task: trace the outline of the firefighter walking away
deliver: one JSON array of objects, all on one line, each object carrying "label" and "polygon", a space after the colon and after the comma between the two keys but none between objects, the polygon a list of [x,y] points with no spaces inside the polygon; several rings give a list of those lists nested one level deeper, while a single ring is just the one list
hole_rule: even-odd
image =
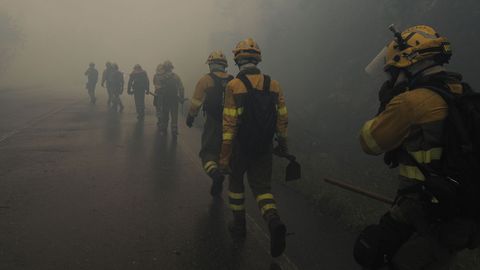
[{"label": "firefighter walking away", "polygon": [[153,79],[155,90],[154,107],[155,105],[158,120],[157,125],[159,127],[161,134],[165,134],[167,130],[170,121],[171,132],[174,137],[178,135],[178,117],[179,103],[184,103],[184,88],[181,80],[179,76],[173,72],[174,67],[172,63],[167,60],[162,64],[158,65],[156,74]]},{"label": "firefighter walking away", "polygon": [[275,151],[282,154],[288,154],[287,141],[287,131],[288,117],[283,93],[278,82],[261,73],[257,66],[262,60],[260,48],[253,39],[249,38],[238,43],[233,51],[235,61],[240,70],[236,78],[229,82],[226,88],[223,116],[223,125],[222,146],[219,164],[222,170],[230,174],[229,189],[229,199],[230,207],[233,212],[233,222],[228,226],[233,237],[245,237],[246,233],[245,210],[245,196],[244,177],[246,173],[248,182],[264,219],[269,229],[271,243],[271,256],[276,257],[281,255],[285,248],[286,227],[281,220],[277,209],[276,202],[271,190],[273,153],[273,140],[275,136],[279,144]]},{"label": "firefighter walking away", "polygon": [[198,81],[195,91],[191,100],[191,106],[186,121],[187,127],[192,127],[195,119],[202,108],[206,118],[201,139],[201,150],[199,154],[205,171],[212,179],[212,184],[210,192],[212,196],[219,196],[223,190],[224,175],[219,171],[218,162],[222,141],[222,127],[224,95],[227,83],[234,77],[226,72],[228,65],[225,55],[220,51],[213,51],[205,62],[209,65],[210,73],[204,76]]},{"label": "firefighter walking away", "polygon": [[95,104],[96,102],[95,90],[98,80],[98,76],[99,76],[98,72],[95,68],[95,64],[94,63],[90,63],[88,68],[85,73],[85,76],[87,76],[87,79],[86,88],[88,92],[90,99],[91,104]]},{"label": "firefighter walking away", "polygon": [[142,69],[142,68],[139,64],[135,65],[131,74],[129,78],[127,90],[127,94],[134,96],[135,106],[136,106],[137,118],[139,120],[143,120],[145,115],[145,96],[149,91],[149,79],[146,71]]},{"label": "firefighter walking away", "polygon": [[361,145],[366,154],[377,155],[384,154],[385,163],[392,168],[398,168],[399,187],[395,203],[377,224],[369,226],[360,234],[354,248],[355,260],[366,269],[433,270],[450,269],[456,254],[461,250],[478,248],[480,240],[479,226],[480,194],[479,151],[480,141],[480,97],[463,81],[460,74],[446,71],[446,66],[452,55],[449,41],[429,26],[419,25],[400,33],[392,25],[390,29],[394,34],[394,39],[365,70],[371,74],[387,74],[389,79],[384,83],[379,92],[380,108],[377,116],[365,123],[361,131]]}]

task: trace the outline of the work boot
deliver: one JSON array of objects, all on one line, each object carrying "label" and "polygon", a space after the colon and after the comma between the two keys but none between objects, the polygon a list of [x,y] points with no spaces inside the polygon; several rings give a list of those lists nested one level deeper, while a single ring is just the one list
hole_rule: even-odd
[{"label": "work boot", "polygon": [[144,120],[144,114],[138,114],[137,117],[138,120]]},{"label": "work boot", "polygon": [[269,224],[270,238],[271,256],[275,258],[275,257],[279,257],[284,252],[286,245],[286,227],[280,219],[279,217],[275,217],[270,220]]},{"label": "work boot", "polygon": [[223,184],[225,177],[218,172],[218,175],[216,172],[216,175],[212,177],[212,183],[210,192],[211,196],[216,197],[221,195],[222,193],[223,188]]},{"label": "work boot", "polygon": [[233,239],[242,239],[246,237],[246,220],[244,219],[233,219],[228,225],[228,229]]}]

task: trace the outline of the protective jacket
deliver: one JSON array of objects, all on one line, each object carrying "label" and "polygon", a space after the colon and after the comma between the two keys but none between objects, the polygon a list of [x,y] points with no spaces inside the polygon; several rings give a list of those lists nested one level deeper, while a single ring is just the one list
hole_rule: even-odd
[{"label": "protective jacket", "polygon": [[101,84],[103,87],[106,83],[106,87],[109,88],[110,86],[111,78],[114,71],[112,68],[107,68],[103,71],[102,76],[102,80]]},{"label": "protective jacket", "polygon": [[88,84],[91,85],[95,85],[98,81],[98,71],[94,68],[88,68],[85,73],[85,77],[86,75],[88,79]]},{"label": "protective jacket", "polygon": [[139,71],[134,70],[130,75],[128,83],[128,90],[129,92],[132,88],[134,91],[146,91],[149,89],[150,83],[146,71],[142,70],[137,70]]},{"label": "protective jacket", "polygon": [[[243,82],[237,78],[229,82],[226,88],[225,95],[225,102],[223,114],[223,130],[222,151],[220,157],[220,162],[221,166],[228,166],[232,152],[232,142],[237,134],[239,123],[239,119],[243,112],[243,108],[244,98],[247,94],[247,89]],[[270,85],[270,92],[277,94],[278,99],[277,103],[277,114],[276,133],[277,137],[287,138],[288,115],[284,95],[279,83],[275,80],[271,80]],[[253,69],[245,72],[247,78],[251,83],[253,87],[257,91],[263,91],[264,79],[264,75],[257,69]]]},{"label": "protective jacket", "polygon": [[[421,164],[425,164],[426,168],[433,173],[440,170],[443,145],[443,133],[444,121],[448,112],[448,107],[443,98],[429,89],[420,87],[405,92],[397,96],[390,101],[383,112],[365,123],[361,131],[360,141],[363,149],[367,154],[378,155],[396,149],[396,158],[399,164],[399,175],[402,185],[409,185],[426,179],[411,157]],[[452,77],[447,83],[450,91],[454,93],[463,93],[461,82]]]},{"label": "protective jacket", "polygon": [[161,96],[163,98],[163,102],[172,103],[178,103],[180,99],[183,100],[184,98],[184,87],[182,82],[179,76],[172,72],[168,72],[164,73],[156,73],[153,79],[153,81],[155,88],[156,94]]},{"label": "protective jacket", "polygon": [[123,92],[124,84],[124,77],[122,72],[118,71],[113,71],[111,75],[110,85],[114,91],[118,94],[120,94]]},{"label": "protective jacket", "polygon": [[191,105],[189,113],[191,116],[196,117],[201,107],[204,106],[204,109],[208,116],[220,121],[222,120],[223,107],[224,101],[224,91],[225,87],[221,83],[228,83],[234,77],[225,72],[214,72],[205,75],[198,81],[193,97],[191,101]]}]

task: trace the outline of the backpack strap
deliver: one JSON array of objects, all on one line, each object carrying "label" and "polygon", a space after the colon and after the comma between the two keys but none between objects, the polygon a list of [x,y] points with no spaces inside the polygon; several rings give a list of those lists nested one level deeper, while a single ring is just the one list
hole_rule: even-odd
[{"label": "backpack strap", "polygon": [[239,73],[237,76],[238,79],[244,84],[247,89],[247,91],[253,90],[253,86],[249,79],[247,77],[244,73]]},{"label": "backpack strap", "polygon": [[217,87],[219,83],[220,78],[217,76],[212,72],[208,74],[214,82],[214,87]]},{"label": "backpack strap", "polygon": [[264,75],[264,80],[263,89],[265,92],[266,93],[270,92],[271,83],[271,79],[270,76],[266,75]]}]

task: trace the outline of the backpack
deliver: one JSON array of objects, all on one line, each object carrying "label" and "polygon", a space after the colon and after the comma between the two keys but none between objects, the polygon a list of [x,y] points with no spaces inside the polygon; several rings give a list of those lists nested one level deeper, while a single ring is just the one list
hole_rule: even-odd
[{"label": "backpack", "polygon": [[425,176],[426,180],[424,184],[425,190],[439,200],[434,209],[438,217],[443,218],[448,218],[454,216],[460,216],[480,219],[480,93],[475,92],[468,84],[462,83],[464,91],[463,94],[455,94],[450,91],[447,85],[440,83],[429,83],[419,86],[428,89],[438,94],[444,99],[448,106],[448,115],[445,120],[444,133],[444,146],[441,163],[441,171],[433,173],[429,172],[423,165],[415,161],[417,166]]},{"label": "backpack", "polygon": [[161,95],[163,95],[165,101],[170,103],[174,103],[178,102],[178,83],[176,78],[173,74],[171,75],[166,77],[162,79],[161,80],[161,85],[160,91]]},{"label": "backpack", "polygon": [[276,130],[277,116],[278,94],[270,91],[270,86],[271,80],[269,76],[264,75],[264,80],[263,91],[254,88],[248,79],[245,74],[241,73],[236,77],[245,85],[247,92],[243,100],[243,112],[240,118],[240,122],[238,132],[238,140],[242,150],[245,153],[249,156],[257,156],[268,153],[272,149],[273,138]]},{"label": "backpack", "polygon": [[203,110],[205,114],[207,114],[214,119],[218,121],[222,121],[224,104],[224,96],[226,85],[234,78],[231,75],[226,78],[221,78],[217,76],[213,73],[208,74],[214,82],[214,87],[209,91],[207,91],[206,97],[203,106]]}]

